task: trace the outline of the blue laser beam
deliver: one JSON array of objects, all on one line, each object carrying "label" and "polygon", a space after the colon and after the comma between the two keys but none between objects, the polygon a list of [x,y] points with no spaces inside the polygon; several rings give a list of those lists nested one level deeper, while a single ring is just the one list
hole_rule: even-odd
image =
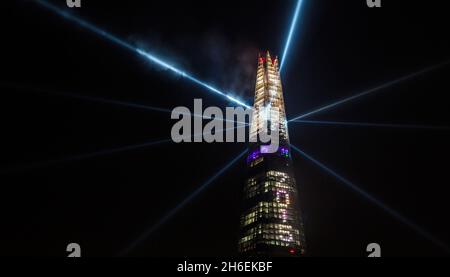
[{"label": "blue laser beam", "polygon": [[136,47],[120,38],[99,28],[91,23],[72,14],[67,11],[61,9],[54,5],[42,0],[35,0],[35,2],[64,18],[79,25],[80,26],[124,48],[134,52],[161,67],[185,78],[207,89],[212,92],[225,98],[239,105],[248,108],[252,108],[235,97],[228,94],[194,77],[190,74],[180,69],[179,69],[155,55]]},{"label": "blue laser beam", "polygon": [[[63,163],[78,161],[101,156],[110,155],[122,152],[130,151],[165,143],[169,143],[172,142],[172,139],[165,139],[163,140],[153,141],[145,143],[129,145],[117,148],[112,149],[108,149],[94,152],[82,154],[62,158],[36,162],[23,165],[20,165],[0,170],[0,175],[12,173],[19,171],[27,170],[45,167]],[[247,127],[247,125],[238,125],[237,127],[233,127],[219,130],[215,130],[216,133],[222,133],[228,131]],[[196,133],[191,136],[191,138],[201,137],[206,134],[200,133]]]},{"label": "blue laser beam", "polygon": [[50,90],[50,89],[37,88],[33,86],[20,84],[8,83],[1,82],[0,86],[14,89],[19,92],[31,92],[40,93],[71,98],[91,102],[111,105],[143,110],[147,111],[151,111],[169,113],[173,112],[170,109],[139,104],[136,103],[120,101],[106,98],[90,96],[83,95],[70,92]]},{"label": "blue laser beam", "polygon": [[379,86],[373,88],[354,95],[340,100],[327,105],[321,107],[314,110],[295,117],[287,121],[290,122],[305,118],[324,111],[334,108],[338,106],[368,95],[382,90],[400,83],[414,78],[424,74],[438,69],[449,64],[450,60],[434,65],[413,73],[383,84]]},{"label": "blue laser beam", "polygon": [[280,67],[280,71],[281,71],[285,62],[290,46],[297,23],[299,16],[303,0],[298,0],[295,10],[294,15],[289,31],[285,46],[283,53],[281,62]]},{"label": "blue laser beam", "polygon": [[[46,89],[37,88],[20,84],[5,83],[1,82],[0,86],[5,87],[11,88],[15,89],[19,91],[45,93],[51,95],[53,95],[71,98],[91,102],[119,106],[136,109],[148,111],[161,112],[168,113],[172,113],[172,110],[165,108],[151,106],[128,102],[121,101],[99,97],[87,96],[74,93],[71,92],[57,91]],[[198,114],[185,113],[181,113],[181,114],[194,117],[211,120],[213,119],[222,120],[226,122],[229,122],[241,124],[248,126],[250,124],[245,122],[239,121],[230,120],[225,118],[217,117],[213,118],[209,116],[206,116]]]},{"label": "blue laser beam", "polygon": [[294,145],[291,144],[292,149],[299,153],[299,154],[307,159],[312,162],[326,172],[344,184],[349,188],[355,192],[362,196],[373,204],[380,208],[391,216],[404,224],[426,239],[430,241],[437,246],[444,250],[448,253],[450,253],[450,249],[444,242],[440,240],[424,229],[405,217],[397,211],[391,208],[381,201],[371,195],[367,192],[357,186],[331,169],[322,163],[306,153]]},{"label": "blue laser beam", "polygon": [[228,99],[229,100],[237,104],[247,108],[253,108],[238,99],[223,92],[208,84],[203,82],[196,78],[190,75],[183,71],[179,70],[176,68],[164,62],[150,54],[140,49],[135,50],[140,54],[145,57],[149,60],[165,68],[170,70],[195,83],[217,94]]},{"label": "blue laser beam", "polygon": [[27,170],[45,167],[52,166],[58,164],[71,162],[83,160],[97,157],[101,156],[110,155],[122,152],[135,150],[160,144],[167,143],[171,142],[171,139],[166,139],[164,140],[152,141],[147,143],[137,144],[130,145],[117,148],[98,151],[89,153],[81,154],[63,158],[44,161],[36,162],[4,169],[0,171],[0,175],[12,173],[19,171]]},{"label": "blue laser beam", "polygon": [[422,125],[400,124],[387,124],[359,122],[346,122],[330,121],[308,120],[296,120],[290,122],[304,124],[318,125],[337,126],[360,127],[390,128],[411,129],[418,129],[439,130],[450,130],[450,126],[434,126]]},{"label": "blue laser beam", "polygon": [[123,256],[128,254],[147,239],[151,234],[159,228],[166,223],[174,216],[183,208],[200,194],[206,189],[218,178],[222,175],[229,169],[247,153],[249,149],[245,149],[244,151],[239,154],[207,180],[199,187],[173,209],[166,214],[152,226],[144,232],[134,241],[127,247],[119,253],[119,256]]}]

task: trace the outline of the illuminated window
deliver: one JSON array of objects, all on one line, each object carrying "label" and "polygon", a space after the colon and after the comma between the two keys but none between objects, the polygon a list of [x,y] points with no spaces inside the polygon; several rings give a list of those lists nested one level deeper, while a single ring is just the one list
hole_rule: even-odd
[{"label": "illuminated window", "polygon": [[253,167],[261,163],[264,159],[264,157],[259,157],[259,158],[255,160],[250,163],[250,167]]},{"label": "illuminated window", "polygon": [[258,221],[259,220],[277,220],[284,223],[295,222],[297,215],[297,213],[294,208],[285,203],[275,202],[271,202],[261,201],[254,207],[245,212],[241,218],[241,226],[243,227],[249,225]]},{"label": "illuminated window", "polygon": [[[247,180],[247,184],[244,189],[244,194],[246,198],[251,198],[262,194],[269,193],[275,197],[279,197],[281,201],[288,198],[291,193],[296,193],[296,188],[295,184],[293,180],[287,173],[275,171],[268,171],[267,173],[263,173],[256,176]],[[280,194],[290,194],[286,197]]]},{"label": "illuminated window", "polygon": [[254,248],[256,244],[265,244],[281,246],[286,247],[298,247],[301,245],[300,241],[299,230],[290,225],[284,224],[258,224],[258,225],[248,230],[240,240],[239,244],[241,251],[247,251]]}]

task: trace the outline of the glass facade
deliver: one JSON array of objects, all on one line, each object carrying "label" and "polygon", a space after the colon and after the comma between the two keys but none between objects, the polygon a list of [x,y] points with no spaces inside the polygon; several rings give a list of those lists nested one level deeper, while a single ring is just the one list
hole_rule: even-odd
[{"label": "glass facade", "polygon": [[[259,57],[256,84],[253,121],[251,123],[251,136],[257,136],[263,126],[271,126],[271,124],[279,124],[279,131],[280,147],[276,153],[267,153],[264,149],[264,145],[258,141],[250,145],[250,151],[247,158],[248,177],[243,189],[243,207],[240,222],[239,252],[247,256],[304,256],[305,246],[303,226],[299,205],[298,191],[292,169],[292,165],[282,89],[278,66],[278,58],[272,59],[268,51],[266,57]],[[271,108],[278,108],[276,113],[271,112]],[[262,124],[265,119],[270,122],[266,125]]]}]

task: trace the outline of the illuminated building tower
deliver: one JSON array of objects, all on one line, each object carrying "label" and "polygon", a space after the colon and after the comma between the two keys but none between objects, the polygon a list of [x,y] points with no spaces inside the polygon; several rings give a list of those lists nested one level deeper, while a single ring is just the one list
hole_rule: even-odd
[{"label": "illuminated building tower", "polygon": [[[272,59],[268,51],[265,57],[259,57],[256,82],[253,118],[251,124],[250,138],[258,138],[251,143],[249,154],[247,158],[248,175],[244,188],[244,194],[243,209],[240,222],[239,252],[244,255],[261,257],[268,256],[303,256],[305,248],[303,225],[298,200],[298,193],[293,171],[282,88],[278,65],[278,58]],[[277,152],[264,151],[266,146],[262,143],[257,135],[260,130],[264,126],[273,130],[275,123],[279,128],[279,147]],[[266,121],[266,125],[262,124]]]}]

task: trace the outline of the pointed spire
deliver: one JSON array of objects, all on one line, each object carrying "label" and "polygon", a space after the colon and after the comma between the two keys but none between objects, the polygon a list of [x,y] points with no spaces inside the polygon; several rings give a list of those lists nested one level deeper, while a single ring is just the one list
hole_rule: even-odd
[{"label": "pointed spire", "polygon": [[258,54],[258,61],[257,76],[262,75],[264,71],[264,58],[260,55],[262,54]]},{"label": "pointed spire", "polygon": [[277,72],[279,71],[279,63],[278,56],[276,56],[274,62],[274,67]]},{"label": "pointed spire", "polygon": [[270,54],[269,50],[268,52],[267,50],[266,58],[266,62],[268,66],[271,65],[272,65],[272,60]]},{"label": "pointed spire", "polygon": [[260,55],[262,54],[258,53],[258,67],[265,65],[264,64],[264,58]]}]

